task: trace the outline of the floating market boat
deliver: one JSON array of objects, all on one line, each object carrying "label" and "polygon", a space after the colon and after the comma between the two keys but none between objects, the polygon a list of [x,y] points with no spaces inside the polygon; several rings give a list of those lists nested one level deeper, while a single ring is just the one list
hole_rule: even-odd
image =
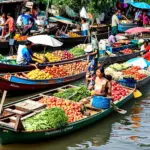
[{"label": "floating market boat", "polygon": [[[40,70],[40,71],[36,69],[34,73],[32,72],[33,71],[29,72],[10,74],[1,74],[0,81],[0,90],[6,90],[10,92],[15,92],[22,91],[22,92],[34,90],[39,90],[48,88],[52,88],[64,85],[65,84],[72,83],[70,82],[76,81],[84,77],[85,76],[86,62],[82,60],[76,60],[78,61],[74,61],[66,63],[59,65],[49,67],[47,66],[44,70]],[[62,69],[57,72],[57,67],[59,67]],[[65,71],[62,71],[66,69],[65,67],[68,67],[69,70]],[[29,75],[31,77],[26,77]],[[48,69],[52,68],[51,69],[51,70]],[[60,76],[57,75],[59,74]],[[36,74],[36,78],[35,76]],[[41,77],[42,75],[42,79]],[[44,76],[44,80],[43,78]]]},{"label": "floating market boat", "polygon": [[[67,125],[61,128],[57,129],[38,130],[34,131],[28,131],[22,128],[23,127],[22,122],[23,122],[27,119],[40,112],[40,110],[45,108],[47,105],[46,106],[38,103],[41,98],[47,97],[53,93],[56,93],[57,90],[67,89],[69,87],[61,87],[60,89],[56,89],[54,90],[48,91],[20,100],[16,102],[11,103],[4,106],[3,113],[0,120],[0,136],[1,144],[20,143],[25,143],[35,142],[52,138],[66,134],[84,127],[89,125],[105,117],[114,111],[114,108],[112,107],[109,108],[104,110],[105,109],[95,109],[85,104],[85,108],[89,111],[90,111],[91,116],[84,114],[83,113],[82,118],[79,119],[71,122]],[[131,89],[125,88],[130,91],[128,94],[118,101],[114,102],[118,107],[124,106],[122,105],[131,99],[132,99],[133,95],[133,90]],[[34,108],[29,107],[29,108],[22,104],[27,104],[28,101],[28,104],[30,100],[30,104],[38,104],[38,108],[37,105],[34,105]],[[20,117],[16,117],[19,115],[20,113]]]}]

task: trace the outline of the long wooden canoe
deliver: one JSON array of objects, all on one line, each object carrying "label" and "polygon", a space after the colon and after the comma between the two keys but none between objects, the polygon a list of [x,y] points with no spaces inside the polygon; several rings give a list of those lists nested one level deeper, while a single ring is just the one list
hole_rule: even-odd
[{"label": "long wooden canoe", "polygon": [[[23,71],[27,71],[35,69],[36,68],[30,65],[16,65],[10,64],[0,63],[0,72],[4,73],[5,72],[16,72]],[[56,62],[50,63],[39,64],[38,68],[41,69],[45,68],[46,66],[61,65],[74,61],[82,59],[85,59],[86,57],[86,55],[78,57],[76,57],[76,58],[64,60]]]},{"label": "long wooden canoe", "polygon": [[[113,63],[126,61],[135,57],[139,56],[140,54],[140,52],[136,52],[132,54],[121,54],[114,56],[106,57],[108,56],[101,57],[99,58],[99,62],[101,62],[105,60],[105,64],[109,65],[109,64]],[[4,73],[5,72],[13,72],[26,71],[33,70],[34,68],[33,66],[27,65],[16,65],[8,64],[0,63],[0,72]],[[60,65],[67,63],[71,61],[77,61],[75,60],[85,59],[86,57],[86,55],[72,59],[70,59],[62,61],[51,63],[40,64],[39,67],[39,69],[42,69],[46,67],[47,66],[59,65],[62,64]]]},{"label": "long wooden canoe", "polygon": [[[21,131],[17,131],[1,123],[0,124],[0,136],[1,144],[20,143],[25,143],[36,142],[47,139],[54,138],[57,136],[61,136],[66,134],[84,127],[90,125],[90,124],[100,120],[101,119],[105,117],[114,111],[114,110],[111,106],[109,109],[98,111],[98,112],[93,114],[90,116],[75,122],[71,123],[64,128],[55,130],[48,130],[40,131],[28,132],[23,130]],[[125,103],[131,99],[133,98],[133,89],[130,94],[128,96],[121,100],[117,102],[116,103],[117,106],[121,107]],[[12,103],[5,105],[4,109],[17,103],[17,102],[21,102],[28,99],[32,100],[35,99],[40,98],[39,95],[34,95],[36,96],[29,97],[25,99]],[[48,91],[41,94],[48,95],[53,91]]]}]

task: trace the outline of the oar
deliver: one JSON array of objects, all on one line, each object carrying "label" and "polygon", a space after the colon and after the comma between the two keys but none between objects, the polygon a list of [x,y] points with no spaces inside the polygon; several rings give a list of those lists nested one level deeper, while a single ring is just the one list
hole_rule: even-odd
[{"label": "oar", "polygon": [[7,92],[8,91],[4,91],[3,93],[1,102],[0,107],[0,114],[1,114],[4,103],[6,98]]},{"label": "oar", "polygon": [[134,97],[134,98],[138,98],[142,96],[142,94],[138,89],[137,91],[136,86],[135,84],[135,89],[133,93]]},{"label": "oar", "polygon": [[111,105],[115,111],[121,114],[126,114],[128,112],[126,110],[118,108],[111,100]]}]

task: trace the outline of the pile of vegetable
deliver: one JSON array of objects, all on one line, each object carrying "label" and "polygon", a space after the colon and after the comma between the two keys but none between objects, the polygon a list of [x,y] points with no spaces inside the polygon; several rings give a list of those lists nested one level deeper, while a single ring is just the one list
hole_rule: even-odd
[{"label": "pile of vegetable", "polygon": [[82,86],[80,87],[70,88],[64,91],[60,92],[54,94],[54,96],[65,99],[67,99],[78,102],[83,99],[89,96],[90,96],[90,92],[87,88],[86,86]]},{"label": "pile of vegetable", "polygon": [[81,110],[82,110],[81,108],[81,104],[76,102],[73,102],[69,100],[67,100],[53,96],[51,97],[42,97],[44,98],[40,99],[40,102],[47,105],[49,109],[50,108],[58,107],[63,109],[68,117],[69,117],[68,120],[69,123],[77,121],[83,119],[83,116]]},{"label": "pile of vegetable", "polygon": [[5,57],[4,56],[0,54],[0,60],[4,59]]},{"label": "pile of vegetable", "polygon": [[84,48],[77,47],[73,47],[75,48],[72,48],[69,52],[75,56],[75,57],[79,57],[85,55]]},{"label": "pile of vegetable", "polygon": [[42,130],[53,129],[51,128],[56,129],[64,127],[67,123],[68,122],[68,118],[66,114],[65,115],[65,111],[60,108],[56,108],[58,107],[55,108],[47,109],[38,114],[23,121],[23,125],[26,131],[33,131]]},{"label": "pile of vegetable", "polygon": [[131,65],[127,63],[121,63],[123,64],[116,63],[114,64],[109,66],[109,67],[115,69],[113,70],[119,71],[124,70],[130,67]]},{"label": "pile of vegetable", "polygon": [[122,51],[124,55],[125,54],[132,54],[133,52],[133,50],[132,50],[128,48]]}]

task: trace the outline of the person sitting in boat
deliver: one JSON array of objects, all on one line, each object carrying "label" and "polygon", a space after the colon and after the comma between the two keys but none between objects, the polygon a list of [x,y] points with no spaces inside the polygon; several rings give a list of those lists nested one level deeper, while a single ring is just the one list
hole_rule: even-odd
[{"label": "person sitting in boat", "polygon": [[25,13],[25,14],[22,15],[22,19],[24,27],[23,31],[23,35],[25,35],[29,34],[31,30],[35,23],[34,19],[31,14],[30,9],[27,9]]},{"label": "person sitting in boat", "polygon": [[32,42],[28,41],[26,41],[25,45],[26,46],[21,49],[19,51],[18,49],[17,62],[19,65],[27,65],[33,63],[34,63],[36,62],[31,59],[33,58],[40,60],[38,59],[40,58],[35,57],[33,54],[32,49],[31,51]]},{"label": "person sitting in boat", "polygon": [[148,47],[148,42],[146,40],[145,42],[142,38],[141,42],[143,40],[143,45],[141,47],[140,51],[146,51],[147,45]]},{"label": "person sitting in boat", "polygon": [[116,35],[117,34],[113,33],[109,36],[108,41],[108,46],[112,47],[114,43],[116,43],[117,42]]},{"label": "person sitting in boat", "polygon": [[82,23],[81,27],[82,35],[84,36],[88,36],[89,29],[89,25],[86,20],[87,19],[82,18],[81,23]]},{"label": "person sitting in boat", "polygon": [[145,59],[149,61],[150,61],[150,51],[149,51],[142,57]]}]

